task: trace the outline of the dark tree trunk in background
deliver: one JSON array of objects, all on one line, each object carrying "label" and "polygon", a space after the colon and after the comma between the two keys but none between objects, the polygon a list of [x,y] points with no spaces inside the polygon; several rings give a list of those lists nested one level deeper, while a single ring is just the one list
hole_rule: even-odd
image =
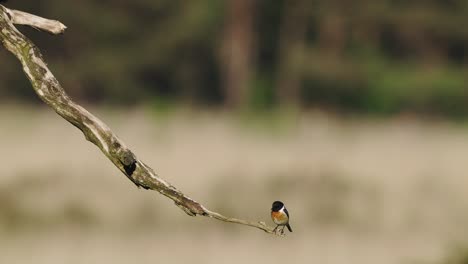
[{"label": "dark tree trunk in background", "polygon": [[235,109],[244,108],[248,101],[249,91],[249,87],[252,76],[254,66],[253,59],[254,55],[253,48],[254,44],[253,37],[253,18],[255,6],[255,0],[228,0],[226,6],[226,23],[222,43],[220,65],[221,63],[222,84],[224,89],[225,101],[228,107]]},{"label": "dark tree trunk in background", "polygon": [[281,106],[294,107],[299,104],[302,75],[303,62],[306,43],[307,20],[309,16],[308,0],[299,0],[295,1],[285,1],[285,2],[279,37],[278,61],[277,76],[277,98]]},{"label": "dark tree trunk in background", "polygon": [[346,40],[345,21],[343,15],[338,11],[332,11],[322,16],[320,20],[318,42],[319,47],[322,54],[335,60],[341,57],[345,48]]}]

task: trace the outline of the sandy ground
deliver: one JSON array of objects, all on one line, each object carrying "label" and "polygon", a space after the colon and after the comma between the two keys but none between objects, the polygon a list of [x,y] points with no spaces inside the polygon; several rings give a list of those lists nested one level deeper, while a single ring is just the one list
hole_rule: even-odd
[{"label": "sandy ground", "polygon": [[157,261],[169,263],[284,263],[285,256],[293,263],[384,263],[436,263],[455,246],[464,242],[467,234],[468,206],[467,185],[468,129],[461,125],[408,118],[385,120],[339,118],[317,113],[302,114],[298,119],[248,120],[223,113],[183,111],[168,115],[155,115],[145,110],[114,111],[107,109],[93,109],[143,160],[174,185],[210,208],[231,216],[270,223],[269,210],[272,201],[279,199],[285,202],[291,214],[291,222],[294,232],[283,238],[273,237],[255,229],[217,222],[209,219],[188,217],[167,199],[153,192],[138,190],[92,145],[85,140],[79,131],[46,109],[1,107],[0,144],[2,148],[0,174],[0,263],[153,263]]}]

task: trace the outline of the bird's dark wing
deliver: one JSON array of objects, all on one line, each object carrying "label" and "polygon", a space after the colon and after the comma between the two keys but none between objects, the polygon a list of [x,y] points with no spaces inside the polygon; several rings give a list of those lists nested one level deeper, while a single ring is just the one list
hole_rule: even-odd
[{"label": "bird's dark wing", "polygon": [[287,209],[285,208],[284,207],[284,211],[288,217],[289,219],[289,214]]}]

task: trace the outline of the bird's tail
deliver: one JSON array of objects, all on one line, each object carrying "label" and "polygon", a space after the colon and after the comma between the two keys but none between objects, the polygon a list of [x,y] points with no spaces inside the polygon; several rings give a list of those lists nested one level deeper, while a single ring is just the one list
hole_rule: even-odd
[{"label": "bird's tail", "polygon": [[292,232],[293,232],[291,226],[289,224],[289,223],[286,225],[289,231]]}]

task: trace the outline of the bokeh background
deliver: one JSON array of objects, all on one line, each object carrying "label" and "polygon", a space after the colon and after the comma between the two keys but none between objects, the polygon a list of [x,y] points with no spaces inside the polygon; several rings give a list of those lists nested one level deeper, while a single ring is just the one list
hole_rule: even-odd
[{"label": "bokeh background", "polygon": [[38,99],[16,60],[4,49],[0,48],[0,144],[2,148],[0,174],[0,263],[284,263],[286,257],[290,263],[419,263],[455,264],[468,262],[468,196],[467,191],[468,127],[468,2],[464,0],[352,0],[308,1],[253,0],[197,1],[161,0],[108,1],[10,0],[5,6],[60,20],[69,27],[64,35],[53,36],[25,27],[19,28],[40,47],[51,69],[69,94],[105,122],[146,162],[171,183],[208,207],[229,216],[269,223],[270,202],[278,199],[285,202],[291,214],[294,232],[283,238],[270,236],[254,229],[186,215],[168,199],[156,193],[137,189],[75,128],[56,115]]}]

